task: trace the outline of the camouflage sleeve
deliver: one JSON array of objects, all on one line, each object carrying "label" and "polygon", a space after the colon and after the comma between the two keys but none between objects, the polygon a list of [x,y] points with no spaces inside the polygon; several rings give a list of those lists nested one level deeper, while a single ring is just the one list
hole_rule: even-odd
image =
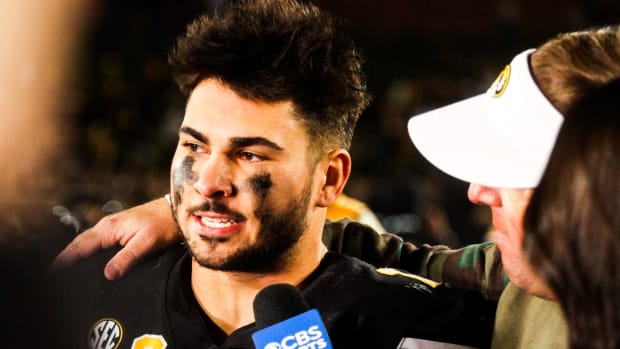
[{"label": "camouflage sleeve", "polygon": [[478,290],[489,300],[497,300],[507,283],[507,279],[503,271],[500,254],[493,243],[474,244],[458,249],[451,249],[447,246],[423,244],[419,246],[405,241],[397,235],[387,233],[383,234],[378,233],[368,226],[348,219],[343,219],[336,221],[327,221],[323,234],[323,241],[330,250],[359,258],[378,267],[389,267],[402,269],[439,282],[443,282],[456,287]]},{"label": "camouflage sleeve", "polygon": [[500,253],[493,242],[485,242],[485,243],[469,245],[459,249],[452,249],[434,250],[429,253],[428,259],[425,264],[426,269],[419,274],[436,281],[444,282],[456,287],[471,289],[475,289],[482,293],[484,297],[490,300],[498,300],[500,295],[507,284],[508,280],[503,270]]}]

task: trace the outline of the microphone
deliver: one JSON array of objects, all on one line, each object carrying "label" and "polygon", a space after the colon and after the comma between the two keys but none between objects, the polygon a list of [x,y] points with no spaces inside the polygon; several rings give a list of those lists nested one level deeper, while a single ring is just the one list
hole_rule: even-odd
[{"label": "microphone", "polygon": [[256,325],[258,329],[252,336],[256,349],[333,349],[323,322],[317,309],[311,309],[297,288],[288,284],[275,284],[266,287],[257,293],[253,305]]}]

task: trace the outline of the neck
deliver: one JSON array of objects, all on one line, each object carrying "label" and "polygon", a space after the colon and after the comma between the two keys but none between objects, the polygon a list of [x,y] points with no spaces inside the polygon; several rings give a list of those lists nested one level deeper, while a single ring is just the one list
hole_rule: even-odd
[{"label": "neck", "polygon": [[205,268],[192,261],[192,272],[191,279],[193,292],[202,309],[220,329],[228,335],[238,328],[254,322],[253,303],[256,294],[265,287],[277,283],[287,283],[297,286],[314,271],[327,251],[326,247],[321,243],[320,239],[313,238],[313,242],[306,241],[307,234],[299,240],[286,263],[286,268],[272,273],[261,273],[221,271]]}]

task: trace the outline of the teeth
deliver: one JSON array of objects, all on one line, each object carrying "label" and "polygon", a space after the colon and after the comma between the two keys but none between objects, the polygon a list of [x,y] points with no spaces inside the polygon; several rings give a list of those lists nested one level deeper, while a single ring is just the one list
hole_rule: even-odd
[{"label": "teeth", "polygon": [[236,221],[231,219],[225,218],[212,218],[202,217],[201,220],[203,224],[207,227],[212,228],[222,228],[230,226],[236,223]]}]

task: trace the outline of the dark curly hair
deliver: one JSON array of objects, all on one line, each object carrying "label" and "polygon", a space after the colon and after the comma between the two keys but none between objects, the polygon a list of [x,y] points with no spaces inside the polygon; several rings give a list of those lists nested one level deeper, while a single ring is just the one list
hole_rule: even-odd
[{"label": "dark curly hair", "polygon": [[223,9],[211,15],[202,15],[189,25],[185,34],[180,37],[169,58],[174,78],[183,93],[189,95],[199,82],[207,78],[216,78],[243,98],[271,103],[290,100],[295,108],[296,115],[304,124],[309,135],[312,148],[325,150],[329,147],[349,148],[355,126],[360,115],[369,102],[361,54],[352,41],[338,30],[336,20],[331,16],[320,11],[317,7],[292,0],[244,0],[232,2]]}]

